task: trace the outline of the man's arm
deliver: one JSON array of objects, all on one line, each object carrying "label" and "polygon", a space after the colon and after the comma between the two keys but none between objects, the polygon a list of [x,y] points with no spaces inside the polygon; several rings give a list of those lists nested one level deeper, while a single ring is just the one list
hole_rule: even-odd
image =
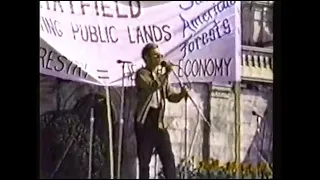
[{"label": "man's arm", "polygon": [[144,69],[141,69],[137,71],[136,78],[135,77],[136,86],[143,89],[147,90],[151,92],[154,92],[162,87],[165,83],[167,78],[167,74],[162,75],[158,76],[159,77],[155,79],[151,78],[150,72]]},{"label": "man's arm", "polygon": [[181,88],[181,92],[180,93],[176,93],[174,88],[168,83],[167,86],[167,98],[169,102],[176,103],[180,102],[183,98],[187,97],[187,92],[185,88]]}]

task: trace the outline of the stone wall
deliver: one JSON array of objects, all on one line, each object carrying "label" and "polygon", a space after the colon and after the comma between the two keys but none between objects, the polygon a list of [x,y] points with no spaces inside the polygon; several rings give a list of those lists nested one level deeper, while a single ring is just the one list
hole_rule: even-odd
[{"label": "stone wall", "polygon": [[[211,124],[211,128],[207,128],[197,110],[189,100],[187,103],[187,121],[188,137],[187,142],[189,151],[192,140],[194,135],[194,144],[190,155],[194,156],[196,161],[210,157],[218,159],[223,163],[234,160],[234,96],[230,87],[221,87],[195,83],[192,86],[191,95],[194,100]],[[244,83],[241,98],[241,110],[242,114],[241,119],[242,124],[241,133],[241,160],[243,161],[256,163],[260,161],[265,161],[272,162],[272,88],[267,85]],[[40,96],[40,115],[49,111],[66,110],[72,109],[78,99],[90,93],[97,93],[104,94],[104,89],[100,87],[69,81],[61,81],[48,76],[41,75]],[[122,178],[136,178],[136,148],[135,135],[133,129],[133,110],[136,102],[135,95],[135,88],[126,88],[126,95],[126,106],[123,147]],[[184,157],[184,149],[185,105],[184,101],[176,104],[169,103],[166,110],[165,119],[172,122],[169,131],[175,156],[176,164]],[[120,88],[111,88],[112,109],[114,113],[115,120],[113,120],[114,130],[114,140],[117,140],[117,115],[120,108]],[[267,119],[258,125],[256,117],[252,115],[252,110],[261,115]],[[155,172],[153,168],[155,159],[153,158],[150,164],[151,168],[151,177],[153,177]],[[102,140],[100,142],[106,149],[109,143]],[[96,177],[107,178],[107,175],[100,174]],[[105,164],[108,164],[108,155],[105,154]],[[115,141],[114,150],[116,156],[117,141]],[[82,156],[77,158],[88,158],[86,153]],[[161,166],[159,161],[157,161],[157,169]],[[87,152],[87,147],[82,147]]]}]

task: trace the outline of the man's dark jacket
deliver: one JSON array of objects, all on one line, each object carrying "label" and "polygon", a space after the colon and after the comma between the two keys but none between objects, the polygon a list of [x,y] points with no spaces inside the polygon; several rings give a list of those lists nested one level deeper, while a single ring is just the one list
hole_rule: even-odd
[{"label": "man's dark jacket", "polygon": [[[135,114],[135,120],[137,124],[143,126],[146,120],[146,117],[150,108],[150,104],[152,97],[153,93],[157,91],[158,90],[160,90],[161,96],[161,103],[162,105],[160,109],[160,112],[158,120],[159,124],[159,128],[164,129],[162,128],[167,128],[169,124],[164,122],[163,119],[165,107],[166,104],[165,99],[166,99],[170,102],[177,103],[183,98],[183,94],[181,93],[177,93],[175,92],[173,87],[168,83],[168,77],[163,77],[163,79],[157,79],[153,78],[152,73],[151,71],[145,68],[142,68],[137,71],[135,81],[138,92],[137,95],[138,100],[136,109]],[[163,84],[161,87],[161,81],[162,80]]]}]

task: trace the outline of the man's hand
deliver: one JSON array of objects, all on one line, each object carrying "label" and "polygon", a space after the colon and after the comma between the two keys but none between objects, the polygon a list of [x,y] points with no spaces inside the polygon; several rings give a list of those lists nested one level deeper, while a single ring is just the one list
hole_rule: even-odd
[{"label": "man's hand", "polygon": [[173,70],[172,66],[169,64],[167,64],[165,68],[166,68],[166,74],[168,74],[172,72]]},{"label": "man's hand", "polygon": [[173,71],[172,65],[169,63],[165,61],[163,61],[159,64],[166,69],[166,70],[165,74],[168,75],[169,75],[169,73]]},{"label": "man's hand", "polygon": [[181,96],[186,99],[187,99],[189,95],[188,94],[188,89],[185,87],[184,86],[181,90]]}]

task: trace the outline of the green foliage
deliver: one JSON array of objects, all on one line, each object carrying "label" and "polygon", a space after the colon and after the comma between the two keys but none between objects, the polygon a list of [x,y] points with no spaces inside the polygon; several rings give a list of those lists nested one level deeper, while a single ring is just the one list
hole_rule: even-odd
[{"label": "green foliage", "polygon": [[[224,165],[220,165],[218,160],[210,159],[209,162],[200,162],[196,164],[190,161],[187,163],[183,160],[178,164],[177,169],[177,177],[180,179],[184,179],[185,169],[187,169],[187,179],[236,179],[236,162],[229,162]],[[241,179],[272,179],[272,172],[267,168],[267,164],[263,163],[258,164],[256,167],[251,164],[247,164],[243,163],[241,165]],[[162,169],[158,175],[160,179],[165,179]]]}]

